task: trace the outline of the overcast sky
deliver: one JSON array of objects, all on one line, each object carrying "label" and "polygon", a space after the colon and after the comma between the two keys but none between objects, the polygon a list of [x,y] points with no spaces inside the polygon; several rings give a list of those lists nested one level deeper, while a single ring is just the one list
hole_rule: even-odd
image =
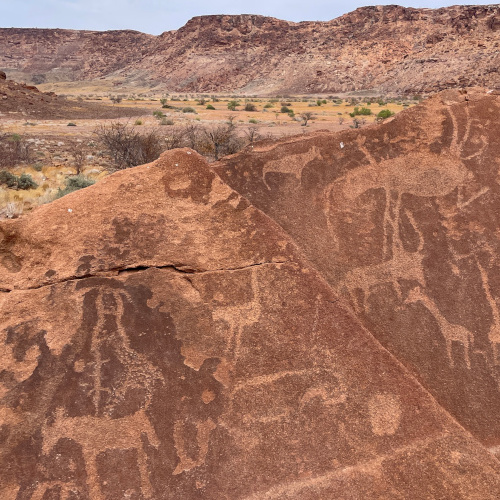
[{"label": "overcast sky", "polygon": [[[158,34],[181,27],[193,16],[212,14],[262,14],[292,21],[315,20],[329,20],[368,3],[357,1],[349,3],[338,0],[205,0],[48,0],[0,0],[0,27],[26,27],[104,30],[115,29],[132,29],[152,34]],[[470,4],[475,2],[419,0],[400,3],[406,6],[434,8],[457,4]],[[396,2],[382,2],[375,0],[372,4],[388,4]]]}]

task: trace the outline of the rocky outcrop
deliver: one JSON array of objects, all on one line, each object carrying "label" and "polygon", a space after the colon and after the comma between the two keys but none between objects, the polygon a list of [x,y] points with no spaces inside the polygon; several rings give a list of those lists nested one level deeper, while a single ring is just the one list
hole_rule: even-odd
[{"label": "rocky outcrop", "polygon": [[317,272],[305,262],[296,246],[282,229],[219,179],[201,157],[187,149],[170,152],[152,164],[116,173],[93,186],[39,208],[26,217],[0,223],[0,436],[1,498],[74,498],[94,500],[119,498],[192,500],[196,499],[443,498],[497,499],[500,494],[500,463],[457,424],[416,381],[356,320]]},{"label": "rocky outcrop", "polygon": [[46,81],[66,81],[105,78],[116,84],[158,86],[176,92],[207,92],[236,91],[251,94],[332,93],[371,89],[375,93],[425,93],[452,87],[477,85],[496,87],[500,84],[498,69],[500,65],[500,9],[499,5],[457,6],[433,10],[407,8],[393,5],[361,8],[328,22],[308,22],[294,23],[257,15],[228,16],[224,15],[195,17],[179,30],[164,33],[157,37],[132,31],[92,32],[60,30],[0,29],[0,67],[9,70],[18,79],[25,78],[37,84]]},{"label": "rocky outcrop", "polygon": [[10,80],[2,79],[0,73],[0,115],[7,115],[11,117],[22,116],[27,116],[39,119],[45,119],[114,118],[126,116],[135,116],[145,114],[143,109],[128,107],[114,107],[95,104],[82,101],[72,101],[57,95],[53,92],[40,92],[37,87],[20,83]]},{"label": "rocky outcrop", "polygon": [[214,166],[215,170],[227,183],[280,224],[294,239],[314,265],[350,306],[369,331],[415,375],[445,409],[485,445],[496,453],[500,444],[500,392],[499,388],[500,310],[500,192],[498,178],[500,147],[497,136],[500,129],[500,94],[471,89],[467,92],[446,91],[380,125],[337,133],[320,132],[271,144],[256,144],[253,150],[229,158]]}]

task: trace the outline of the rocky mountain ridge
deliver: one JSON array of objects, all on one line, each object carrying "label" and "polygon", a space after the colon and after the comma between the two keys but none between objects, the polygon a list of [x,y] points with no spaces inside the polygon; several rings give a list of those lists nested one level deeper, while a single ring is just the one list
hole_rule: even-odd
[{"label": "rocky mountain ridge", "polygon": [[102,32],[86,31],[6,28],[0,29],[0,67],[17,79],[23,79],[38,84],[46,82],[101,79],[113,82],[117,89],[122,85],[146,85],[176,92],[238,92],[251,94],[336,93],[366,90],[399,93],[428,93],[452,87],[479,85],[492,88],[500,85],[498,70],[500,63],[500,5],[456,6],[438,9],[415,9],[392,5],[361,8],[328,22],[305,22],[295,23],[258,15],[216,15],[195,17],[180,29],[155,36],[127,30]]}]

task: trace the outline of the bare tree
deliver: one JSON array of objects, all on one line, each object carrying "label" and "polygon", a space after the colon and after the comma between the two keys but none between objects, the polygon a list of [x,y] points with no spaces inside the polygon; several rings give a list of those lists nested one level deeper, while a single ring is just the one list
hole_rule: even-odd
[{"label": "bare tree", "polygon": [[252,126],[244,130],[244,134],[249,144],[253,144],[253,143],[261,138],[258,127]]},{"label": "bare tree", "polygon": [[125,168],[151,162],[158,158],[164,149],[164,143],[157,129],[150,129],[139,132],[132,126],[118,122],[114,122],[109,125],[101,125],[94,130],[95,135],[97,140],[112,158],[117,168]]},{"label": "bare tree", "polygon": [[0,165],[12,167],[20,163],[30,163],[33,159],[32,144],[24,135],[4,133],[0,130]]},{"label": "bare tree", "polygon": [[68,143],[70,152],[73,157],[73,162],[75,166],[77,175],[80,175],[88,153],[88,147],[86,143],[82,141],[73,140],[69,140]]},{"label": "bare tree", "polygon": [[185,144],[186,136],[186,132],[184,128],[178,127],[171,127],[168,131],[162,138],[163,144],[165,150],[169,150],[183,147]]},{"label": "bare tree", "polygon": [[201,131],[200,126],[196,124],[190,123],[184,127],[185,133],[185,138],[188,146],[192,149],[197,150],[198,144],[200,139]]},{"label": "bare tree", "polygon": [[203,133],[206,140],[205,151],[202,152],[207,153],[212,154],[216,162],[221,157],[226,155],[235,153],[243,147],[243,141],[239,138],[237,136],[235,132],[235,126],[231,123],[226,123],[208,129],[204,129]]},{"label": "bare tree", "polygon": [[303,121],[302,127],[303,126],[307,126],[308,121],[313,119],[314,115],[314,113],[310,112],[305,112],[300,115]]}]

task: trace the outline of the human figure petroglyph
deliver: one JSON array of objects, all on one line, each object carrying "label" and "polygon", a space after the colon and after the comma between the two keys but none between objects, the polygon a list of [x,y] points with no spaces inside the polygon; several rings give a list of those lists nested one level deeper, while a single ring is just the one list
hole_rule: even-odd
[{"label": "human figure petroglyph", "polygon": [[[74,372],[83,372],[87,365],[91,367],[89,383],[82,379],[80,384],[92,398],[94,408],[93,414],[66,418],[64,408],[57,408],[54,423],[43,425],[43,453],[48,453],[60,438],[69,438],[81,445],[87,473],[87,480],[91,498],[98,500],[103,498],[100,489],[96,461],[99,454],[109,449],[136,449],[143,493],[147,497],[151,497],[152,490],[147,467],[147,458],[142,441],[141,436],[146,436],[150,445],[158,447],[160,444],[155,431],[147,415],[147,411],[150,406],[154,383],[163,382],[163,378],[159,369],[147,361],[145,356],[131,348],[129,339],[123,321],[126,303],[132,304],[133,300],[124,287],[111,287],[95,288],[90,295],[96,318],[89,331],[91,359],[85,363],[77,358],[74,364]],[[120,418],[111,418],[115,405],[126,399],[127,392],[136,387],[143,393],[142,402],[138,402],[136,411]],[[105,345],[112,349],[113,354],[126,369],[121,374],[119,380],[103,385],[105,363],[111,362],[101,352]]]},{"label": "human figure petroglyph", "polygon": [[[131,304],[134,299],[123,289],[110,289],[102,290],[95,298],[95,307],[97,314],[97,321],[91,334],[91,351],[93,358],[94,375],[93,380],[93,388],[89,391],[93,396],[95,417],[103,412],[101,399],[102,393],[112,393],[113,400],[120,400],[131,387],[135,387],[146,390],[146,408],[149,404],[153,384],[163,380],[160,370],[146,360],[145,356],[137,352],[130,347],[130,341],[122,321],[125,310],[125,301]],[[119,386],[113,387],[113,392],[102,386],[102,374],[103,366],[110,360],[102,359],[101,350],[102,344],[113,341],[114,353],[121,362],[128,367]],[[113,331],[106,331],[106,323],[111,316],[112,320]]]},{"label": "human figure petroglyph", "polygon": [[42,451],[45,455],[56,445],[59,439],[64,438],[72,439],[81,446],[87,474],[90,498],[97,500],[104,499],[100,489],[96,462],[98,454],[110,449],[128,449],[132,448],[138,450],[138,462],[140,473],[142,490],[146,497],[151,497],[152,491],[147,465],[147,457],[143,448],[142,435],[146,436],[149,444],[155,447],[159,447],[160,443],[145,411],[140,410],[132,415],[116,419],[105,417],[98,418],[89,416],[77,417],[65,417],[63,408],[58,408],[55,413],[55,421],[49,425],[45,424],[42,429],[43,437]]}]

